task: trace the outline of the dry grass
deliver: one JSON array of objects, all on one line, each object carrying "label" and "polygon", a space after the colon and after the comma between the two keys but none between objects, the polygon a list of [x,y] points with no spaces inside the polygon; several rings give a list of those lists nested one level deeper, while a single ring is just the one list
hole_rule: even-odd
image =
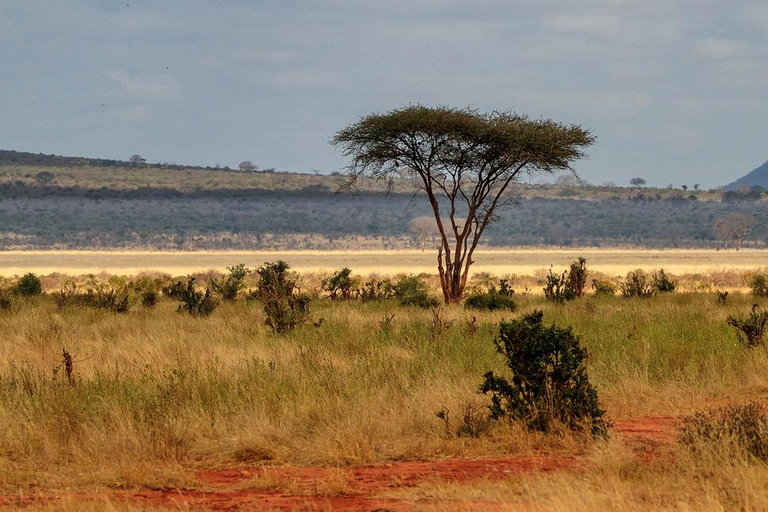
[{"label": "dry grass", "polygon": [[[103,272],[120,275],[133,275],[149,270],[179,275],[212,269],[223,271],[226,267],[245,262],[250,266],[259,265],[266,261],[284,259],[296,270],[302,272],[328,271],[347,266],[362,274],[435,273],[435,251],[404,250],[330,251],[309,251],[215,251],[171,252],[130,251],[0,251],[0,275],[8,277],[31,271],[40,274],[60,273],[73,275]],[[662,268],[673,275],[688,275],[714,285],[730,281],[729,276],[766,266],[768,250],[721,251],[713,250],[567,249],[518,249],[498,250],[484,249],[477,252],[472,270],[475,275],[486,273],[497,275],[542,276],[553,266],[557,269],[564,269],[577,257],[582,256],[587,259],[590,270],[609,276],[624,276],[628,272],[637,268],[650,270]]]},{"label": "dry grass", "polygon": [[[486,399],[475,392],[486,370],[504,371],[491,343],[500,320],[510,313],[470,313],[457,306],[444,308],[443,315],[454,327],[437,333],[431,329],[432,313],[387,302],[366,304],[313,301],[313,317],[325,319],[318,329],[311,324],[283,337],[269,333],[259,306],[246,303],[223,304],[209,318],[197,319],[176,313],[176,303],[165,298],[154,310],[137,308],[125,315],[75,307],[59,310],[50,296],[19,300],[16,307],[0,315],[0,490],[7,493],[70,489],[90,491],[170,486],[194,487],[188,468],[270,464],[319,464],[335,466],[391,461],[545,453],[570,455],[584,450],[583,440],[535,435],[499,424],[477,439],[455,436],[467,403],[482,408]],[[711,404],[766,397],[768,354],[764,348],[744,350],[724,320],[728,315],[748,310],[755,298],[735,292],[724,306],[716,304],[714,293],[679,293],[646,300],[590,297],[557,307],[536,295],[517,296],[521,313],[543,308],[546,322],[573,326],[590,352],[590,376],[610,417],[687,414]],[[714,509],[717,504],[765,503],[766,495],[758,483],[767,476],[762,466],[732,464],[726,468],[700,468],[701,461],[683,461],[672,468],[641,465],[615,441],[595,446],[589,470],[463,488],[455,485],[417,489],[417,493],[479,497],[483,500],[543,503],[553,510],[582,510],[612,507],[627,511],[647,502],[650,509],[682,504],[680,509]],[[63,347],[73,355],[75,383],[70,384],[59,369]],[[344,481],[329,481],[326,493],[342,492]],[[449,427],[434,414],[443,408],[451,411]],[[381,329],[381,320],[394,312],[391,330]],[[476,314],[477,333],[462,327]],[[699,469],[712,476],[696,480]]]}]

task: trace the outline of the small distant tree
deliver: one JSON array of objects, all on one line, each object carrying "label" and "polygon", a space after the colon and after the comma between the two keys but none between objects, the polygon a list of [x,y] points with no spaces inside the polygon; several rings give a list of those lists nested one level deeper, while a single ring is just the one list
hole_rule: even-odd
[{"label": "small distant tree", "polygon": [[472,109],[458,109],[413,105],[382,114],[370,115],[337,133],[331,143],[342,148],[343,155],[351,158],[347,183],[343,188],[351,189],[359,179],[366,176],[385,181],[392,185],[394,179],[401,177],[412,179],[425,194],[429,202],[440,238],[438,253],[438,272],[445,303],[458,302],[463,296],[474,252],[486,228],[496,218],[498,206],[515,203],[515,197],[509,193],[509,186],[525,175],[548,174],[570,169],[570,163],[585,156],[584,149],[592,144],[595,138],[589,131],[575,125],[567,126],[548,119],[532,120],[525,116],[509,112],[480,113]]},{"label": "small distant tree", "polygon": [[434,218],[429,216],[421,216],[413,218],[409,223],[409,231],[414,234],[421,248],[422,253],[425,249],[428,241],[435,245],[435,238],[439,235],[435,223]]},{"label": "small distant tree", "polygon": [[247,172],[254,172],[258,170],[258,167],[255,165],[250,161],[246,160],[241,162],[238,167],[240,171]]},{"label": "small distant tree", "polygon": [[53,183],[55,176],[54,174],[48,171],[42,171],[35,174],[35,180],[37,185],[41,187],[46,187]]},{"label": "small distant tree", "polygon": [[635,187],[638,188],[645,185],[647,183],[646,180],[640,177],[635,177],[630,180],[630,184]]},{"label": "small distant tree", "polygon": [[142,155],[134,154],[129,159],[129,163],[134,166],[137,167],[142,165],[146,163],[146,159],[141,156]]},{"label": "small distant tree", "polygon": [[725,248],[732,246],[739,250],[743,243],[744,238],[752,231],[757,222],[754,217],[747,215],[738,213],[734,213],[720,220],[715,224],[714,228],[717,234],[723,242]]}]

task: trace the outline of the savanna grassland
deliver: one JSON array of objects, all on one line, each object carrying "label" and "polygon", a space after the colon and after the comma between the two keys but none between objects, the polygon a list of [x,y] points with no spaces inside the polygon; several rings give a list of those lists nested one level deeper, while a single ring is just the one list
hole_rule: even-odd
[{"label": "savanna grassland", "polygon": [[[768,354],[763,346],[746,349],[725,320],[729,315],[744,316],[755,303],[764,308],[767,300],[747,293],[745,271],[679,280],[678,291],[642,298],[588,295],[559,305],[524,287],[542,286],[542,277],[529,276],[513,282],[517,312],[483,312],[452,305],[431,310],[404,306],[392,299],[370,302],[331,300],[319,291],[320,275],[301,276],[301,288],[312,295],[309,320],[291,331],[276,335],[265,323],[265,313],[259,301],[224,301],[207,317],[194,317],[178,311],[179,302],[162,294],[154,307],[142,306],[135,298],[125,314],[56,300],[62,276],[44,278],[47,294],[29,297],[12,296],[0,319],[0,505],[38,509],[215,509],[480,510],[763,510],[768,508],[768,465],[726,434],[714,444],[702,436],[682,442],[679,433],[682,418],[714,406],[765,400],[768,394]],[[612,428],[606,441],[560,427],[547,434],[525,430],[520,424],[487,419],[488,397],[476,391],[488,369],[503,375],[506,369],[493,344],[502,319],[517,318],[536,309],[544,311],[544,323],[572,327],[589,353],[588,374]],[[472,286],[485,290],[496,278],[478,275]],[[715,293],[730,282],[732,290],[725,301]],[[114,287],[130,284],[126,278],[103,279]],[[71,372],[63,360],[64,349],[72,356]],[[83,276],[80,283],[94,286],[96,278]]]}]

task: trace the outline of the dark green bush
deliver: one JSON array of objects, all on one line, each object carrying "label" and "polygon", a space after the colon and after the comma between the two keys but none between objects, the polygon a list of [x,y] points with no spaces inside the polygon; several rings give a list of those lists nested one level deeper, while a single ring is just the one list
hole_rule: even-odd
[{"label": "dark green bush", "polygon": [[620,283],[620,289],[624,297],[641,297],[646,298],[654,296],[654,289],[648,278],[647,274],[642,270],[638,269],[629,273],[628,274],[624,282]]},{"label": "dark green bush", "polygon": [[587,277],[586,260],[580,256],[578,259],[572,262],[568,270],[559,275],[555,274],[551,268],[546,279],[546,284],[544,289],[545,299],[558,303],[563,303],[583,296]]},{"label": "dark green bush", "polygon": [[768,321],[768,311],[760,311],[757,304],[753,304],[751,313],[745,317],[740,317],[728,316],[726,320],[727,323],[737,329],[737,340],[750,349],[761,344],[766,324]]},{"label": "dark green bush", "polygon": [[660,271],[654,273],[652,277],[652,286],[654,290],[660,293],[670,293],[675,291],[676,287],[676,282],[672,281],[666,274],[663,269],[658,270]]},{"label": "dark green bush", "polygon": [[34,273],[27,273],[22,276],[16,286],[15,290],[18,295],[25,296],[34,296],[42,294],[42,284],[39,278]]},{"label": "dark green bush", "polygon": [[329,297],[333,300],[350,300],[357,285],[357,280],[351,277],[351,269],[345,267],[335,273],[329,278],[323,280],[322,285],[323,290],[329,293]]},{"label": "dark green bush", "polygon": [[435,298],[430,296],[427,285],[417,276],[405,276],[392,286],[392,294],[403,306],[416,306],[425,309],[433,308],[439,306],[440,302]]},{"label": "dark green bush", "polygon": [[745,455],[763,462],[768,461],[768,416],[765,406],[756,402],[750,402],[745,404],[732,405],[697,413],[682,420],[679,436],[681,444],[695,453],[703,451],[708,451],[718,453],[727,457]]},{"label": "dark green bush", "polygon": [[194,317],[204,317],[210,315],[218,306],[218,301],[214,298],[210,287],[206,287],[205,292],[196,290],[194,284],[195,278],[190,277],[187,282],[184,289],[180,295],[180,299],[183,303],[178,308],[178,312],[185,312]]},{"label": "dark green bush", "polygon": [[611,296],[615,295],[616,291],[616,285],[611,281],[607,279],[592,279],[592,288],[596,296]]},{"label": "dark green bush", "polygon": [[149,308],[153,308],[157,304],[158,298],[158,293],[154,290],[149,289],[142,292],[141,295],[141,303],[143,307]]},{"label": "dark green bush", "polygon": [[246,267],[244,263],[227,268],[228,274],[222,278],[218,279],[212,279],[210,285],[211,289],[215,292],[220,294],[225,301],[235,301],[240,291],[245,288],[245,277],[252,271]]},{"label": "dark green bush", "polygon": [[373,279],[366,282],[358,291],[358,297],[363,302],[378,301],[392,298],[393,294],[393,287],[390,279],[378,280]]},{"label": "dark green bush", "polygon": [[178,300],[183,300],[184,295],[188,285],[181,280],[166,283],[162,288],[162,293],[166,296],[173,299]]},{"label": "dark green bush", "polygon": [[13,302],[11,298],[9,293],[4,289],[0,289],[0,311],[7,311],[11,310],[13,306]]},{"label": "dark green bush", "polygon": [[496,419],[506,416],[515,421],[522,421],[529,428],[546,432],[557,422],[575,430],[586,429],[595,436],[607,435],[608,424],[603,418],[604,411],[599,408],[597,393],[588,380],[586,368],[587,353],[570,328],[562,329],[555,326],[544,327],[542,311],[536,311],[518,320],[501,323],[498,337],[494,340],[497,352],[503,356],[511,374],[511,381],[496,375],[491,370],[484,375],[485,380],[478,391],[485,394],[491,393],[490,413],[492,418]]},{"label": "dark green bush", "polygon": [[258,288],[250,295],[262,303],[266,317],[265,323],[276,333],[283,333],[294,329],[304,323],[309,317],[309,305],[310,299],[308,295],[299,293],[295,281],[289,272],[290,267],[285,261],[279,260],[273,263],[266,263],[255,271],[259,274]]},{"label": "dark green bush", "polygon": [[768,297],[768,276],[761,274],[754,274],[749,280],[749,286],[753,295],[761,297]]},{"label": "dark green bush", "polygon": [[485,293],[474,294],[467,297],[464,305],[466,309],[470,309],[492,311],[501,310],[516,311],[517,306],[513,299],[508,295],[503,295],[493,289]]}]

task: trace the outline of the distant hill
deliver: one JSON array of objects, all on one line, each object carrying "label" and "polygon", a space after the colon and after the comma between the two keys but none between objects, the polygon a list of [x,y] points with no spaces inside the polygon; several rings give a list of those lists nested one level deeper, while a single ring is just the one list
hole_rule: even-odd
[{"label": "distant hill", "polygon": [[[17,165],[41,167],[55,167],[60,168],[83,167],[136,167],[136,163],[128,161],[111,159],[102,159],[79,157],[61,156],[52,154],[34,153],[5,150],[0,150],[0,166]],[[180,169],[200,169],[203,167],[168,164],[150,164],[142,162],[142,166],[149,167]]]},{"label": "distant hill", "polygon": [[735,190],[741,187],[745,186],[749,187],[754,186],[759,186],[768,189],[768,160],[764,164],[737,180],[723,187],[726,190]]}]

